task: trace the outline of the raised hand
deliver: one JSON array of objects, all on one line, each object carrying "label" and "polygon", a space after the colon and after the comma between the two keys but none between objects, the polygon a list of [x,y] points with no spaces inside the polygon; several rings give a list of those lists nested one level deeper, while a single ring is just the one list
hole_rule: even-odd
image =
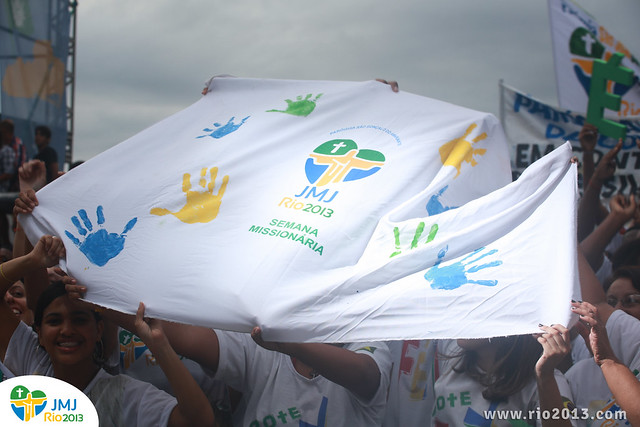
[{"label": "raised hand", "polygon": [[78,216],[74,216],[70,219],[75,226],[79,234],[83,237],[82,241],[70,232],[65,230],[67,236],[85,255],[92,263],[98,266],[104,266],[110,260],[115,257],[123,250],[126,236],[126,234],[133,228],[137,221],[137,217],[130,220],[126,225],[120,234],[114,233],[110,233],[102,227],[105,221],[104,213],[101,205],[96,208],[97,223],[100,229],[93,231],[93,225],[84,209],[78,210]]},{"label": "raised hand", "polygon": [[76,279],[70,276],[66,275],[62,275],[60,280],[64,283],[67,294],[71,299],[79,299],[84,298],[85,295],[87,291],[87,287],[83,285],[79,285]]},{"label": "raised hand", "polygon": [[221,186],[215,195],[213,192],[218,171],[218,167],[213,167],[209,170],[210,174],[210,180],[207,185],[206,178],[207,168],[202,168],[200,174],[199,185],[205,191],[195,191],[191,190],[191,174],[185,173],[183,177],[182,190],[186,196],[186,204],[179,211],[175,212],[169,211],[168,209],[156,207],[151,209],[150,214],[161,216],[171,214],[183,222],[191,224],[196,223],[208,223],[217,217],[226,188],[229,181],[229,176],[224,175]]},{"label": "raised hand", "polygon": [[57,265],[61,257],[63,257],[65,253],[65,249],[61,239],[54,236],[46,235],[40,238],[33,250],[27,255],[33,258],[39,267],[47,268]]},{"label": "raised hand", "polygon": [[628,198],[621,194],[616,194],[611,198],[610,203],[610,212],[619,216],[625,218],[625,222],[628,220],[633,218],[635,214],[637,206],[636,204],[635,197],[633,194]]},{"label": "raised hand", "polygon": [[281,343],[275,342],[266,341],[263,339],[261,334],[262,332],[260,327],[257,326],[252,329],[251,334],[252,339],[260,346],[268,350],[275,351],[282,351],[281,347]]},{"label": "raised hand", "polygon": [[583,152],[591,152],[595,149],[598,138],[598,131],[597,127],[586,122],[579,132],[578,139],[580,143]]},{"label": "raised hand", "polygon": [[378,78],[375,79],[375,80],[382,83],[386,84],[390,86],[393,92],[398,92],[399,90],[399,86],[397,82],[398,81],[388,81],[384,79]]},{"label": "raised hand", "polygon": [[34,189],[30,189],[25,191],[20,192],[15,202],[14,207],[14,214],[28,214],[32,212],[34,208],[38,205],[38,201]]},{"label": "raised hand", "polygon": [[146,345],[153,354],[157,352],[160,346],[170,346],[168,339],[166,337],[162,328],[162,322],[157,319],[152,319],[144,317],[145,311],[145,305],[140,301],[134,324],[135,326],[135,333]]},{"label": "raised hand", "polygon": [[622,148],[622,139],[612,149],[603,155],[595,169],[592,179],[596,179],[601,183],[614,176],[616,168],[616,156]]},{"label": "raised hand", "polygon": [[539,377],[545,375],[553,376],[554,370],[558,365],[569,353],[571,348],[570,343],[569,330],[561,325],[545,326],[541,325],[540,328],[544,333],[534,334],[534,336],[543,348],[543,352],[535,367],[536,373]]},{"label": "raised hand", "polygon": [[39,160],[32,160],[24,163],[19,169],[19,188],[21,192],[32,189],[37,191],[47,184],[45,163]]},{"label": "raised hand", "polygon": [[600,366],[606,360],[617,360],[609,341],[605,325],[600,319],[597,307],[587,302],[572,302],[571,308],[574,313],[579,315],[579,321],[577,325],[578,330],[581,335],[594,356],[594,361]]}]

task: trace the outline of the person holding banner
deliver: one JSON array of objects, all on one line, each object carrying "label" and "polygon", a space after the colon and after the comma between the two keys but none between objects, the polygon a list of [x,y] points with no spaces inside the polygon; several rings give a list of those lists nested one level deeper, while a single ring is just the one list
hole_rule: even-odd
[{"label": "person holding banner", "polygon": [[584,183],[584,193],[580,201],[578,211],[578,237],[579,241],[584,240],[602,220],[607,216],[607,211],[600,201],[600,197],[603,186],[607,180],[614,176],[616,168],[616,157],[622,148],[623,143],[620,141],[612,149],[603,155],[595,169],[588,184]]},{"label": "person holding banner", "polygon": [[[95,405],[102,424],[115,426],[142,425],[155,426],[162,425],[171,426],[212,425],[214,421],[213,411],[206,398],[168,343],[158,321],[144,319],[144,306],[141,302],[135,321],[136,332],[152,350],[172,385],[178,400],[149,384],[121,375],[111,376],[99,367],[103,357],[100,344],[103,325],[100,315],[67,296],[64,283],[56,282],[43,292],[37,306],[34,323],[37,334],[21,322],[5,322],[0,329],[4,363],[11,372],[17,375],[38,374],[52,376],[67,382],[84,391]],[[35,253],[39,252],[36,244]]]},{"label": "person holding banner", "polygon": [[501,425],[502,416],[497,413],[510,414],[514,419],[504,421],[505,426],[520,421],[546,426],[568,426],[572,424],[567,417],[556,419],[546,416],[572,405],[571,391],[565,378],[556,368],[570,350],[568,329],[560,325],[544,326],[540,324],[541,334],[511,336],[486,339],[439,340],[434,366],[435,380],[433,393],[435,400],[431,425],[474,425]]},{"label": "person holding banner", "polygon": [[593,175],[595,166],[593,154],[597,144],[598,138],[598,131],[597,127],[589,123],[585,123],[579,133],[578,138],[582,151],[582,166],[583,188],[587,187]]},{"label": "person holding banner", "polygon": [[603,280],[610,275],[612,271],[610,258],[607,253],[607,248],[620,245],[619,241],[614,242],[614,238],[619,235],[621,231],[628,222],[633,219],[636,214],[638,207],[634,194],[627,198],[623,194],[618,194],[610,199],[610,211],[595,229],[584,239],[580,242],[580,246],[586,258],[593,270],[597,272],[597,276]]},{"label": "person holding banner", "polygon": [[[119,328],[103,316],[103,328],[102,339],[105,357],[103,369],[113,375],[119,373],[145,383],[149,383],[158,389],[176,397],[171,381],[163,371],[162,366],[142,338],[138,336],[133,332]],[[222,383],[213,380],[203,372],[202,368],[196,363],[187,359],[181,358],[181,360],[204,393],[214,410],[217,423],[230,416],[221,410],[228,406],[225,387]],[[35,160],[27,163],[24,168],[31,168],[30,172],[23,174],[23,168],[21,168],[20,182],[22,189],[31,188],[22,192],[16,203],[16,213],[22,213],[29,214],[38,203],[35,193],[31,187],[33,182],[44,182],[44,163]],[[31,293],[28,298],[36,300],[48,283],[62,280],[66,281],[70,280],[64,271],[56,267],[53,271],[48,271],[48,275],[41,271],[39,277],[32,275],[27,277]],[[20,252],[24,254],[32,248],[19,224],[14,247],[14,257]]]},{"label": "person holding banner", "polygon": [[[57,264],[58,257],[65,251],[59,239],[53,240],[50,235],[47,239],[41,239],[43,243],[38,246],[39,251],[34,253],[29,257],[16,257],[11,260],[3,262],[0,266],[0,290],[4,290],[4,298],[2,304],[0,304],[0,324],[5,325],[15,323],[22,321],[29,325],[33,323],[33,312],[29,308],[27,304],[26,291],[24,285],[20,280],[13,281],[8,278],[22,276],[27,273],[31,269],[32,265],[41,262],[48,263],[47,257],[55,258]],[[0,363],[0,381],[15,376],[1,361]],[[0,349],[1,354],[5,353],[7,347],[3,346]]]},{"label": "person holding banner", "polygon": [[[4,297],[5,304],[0,305],[0,315],[3,319],[0,323],[3,327],[0,333],[0,354],[4,355],[6,348],[4,341],[9,338],[1,335],[6,332],[5,327],[23,321],[33,321],[33,316],[26,303],[26,292],[21,282],[10,279],[22,277],[35,269],[50,267],[57,264],[59,259],[64,253],[64,247],[61,240],[52,236],[43,236],[29,254],[11,259],[0,264],[0,291],[4,296],[11,290],[11,298]],[[16,299],[20,301],[11,301]]]},{"label": "person holding banner", "polygon": [[[597,271],[596,275],[599,280],[609,280],[613,272],[618,271],[619,265],[632,265],[637,264],[640,247],[640,242],[636,239],[628,239],[627,236],[633,236],[634,233],[625,233],[621,239],[623,243],[612,253],[606,250],[619,242],[614,242],[616,236],[620,236],[620,230],[638,213],[638,207],[633,194],[628,198],[620,193],[610,199],[610,211],[604,219],[585,239],[580,242],[580,247],[586,259],[593,270]],[[577,335],[572,343],[572,356],[574,363],[590,357],[589,352],[585,345],[583,340]]]},{"label": "person holding banner", "polygon": [[[293,422],[302,426],[323,425],[375,426],[381,425],[385,410],[391,365],[391,359],[387,345],[381,342],[342,344],[304,343],[281,343],[264,341],[260,327],[255,327],[250,335],[168,322],[163,322],[163,327],[174,349],[183,356],[200,363],[210,375],[243,393],[243,399],[234,415],[234,425],[254,427]],[[103,314],[126,329],[132,328],[133,316],[106,309]],[[74,279],[66,277],[67,291],[72,298],[80,298],[88,288],[76,283]]]},{"label": "person holding banner", "polygon": [[[638,397],[640,393],[640,382],[636,376],[616,355],[610,342],[605,324],[600,318],[596,307],[586,302],[573,303],[573,311],[581,316],[578,326],[593,353],[593,360],[600,370],[619,407],[625,412],[626,418],[632,425],[640,425],[640,401]],[[636,331],[640,326],[640,321],[632,323]]]},{"label": "person holding banner", "polygon": [[[102,423],[106,425],[166,425],[171,426],[212,425],[214,421],[212,408],[204,395],[166,340],[158,321],[144,319],[144,305],[141,303],[135,319],[135,331],[154,352],[158,361],[176,392],[177,399],[145,383],[123,376],[111,376],[100,368],[102,354],[101,337],[103,326],[100,315],[68,297],[63,282],[57,282],[46,289],[40,296],[34,315],[34,331],[16,317],[8,308],[0,311],[3,318],[0,324],[0,360],[12,374],[19,375],[36,374],[52,376],[65,381],[84,391],[96,406]],[[0,264],[0,292],[4,292],[14,283],[13,279],[27,274],[35,270],[42,270],[55,265],[64,254],[64,247],[60,238],[43,235],[30,253]]]},{"label": "person holding banner", "polygon": [[[603,288],[581,252],[579,252],[579,268],[582,296],[587,303],[579,302],[572,303],[572,311],[579,316],[579,330],[594,357],[580,361],[572,366],[566,374],[575,398],[578,414],[584,414],[580,425],[587,425],[586,420],[590,419],[590,426],[603,426],[612,425],[611,420],[623,421],[625,417],[623,406],[628,404],[627,396],[621,391],[625,388],[611,387],[610,378],[605,378],[604,374],[611,366],[614,376],[622,375],[620,366],[624,366],[636,374],[640,369],[640,321],[622,310],[618,310],[608,304]],[[604,352],[603,343],[604,331],[606,331],[608,347]],[[637,403],[637,395],[632,400]]]}]

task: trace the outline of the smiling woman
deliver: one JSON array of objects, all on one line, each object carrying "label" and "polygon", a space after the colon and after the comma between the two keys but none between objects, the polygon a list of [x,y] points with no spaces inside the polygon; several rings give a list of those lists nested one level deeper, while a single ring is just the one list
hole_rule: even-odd
[{"label": "smiling woman", "polygon": [[168,343],[157,323],[153,320],[144,322],[144,307],[141,303],[136,319],[136,332],[153,352],[175,391],[177,399],[149,384],[121,375],[111,376],[101,368],[104,359],[102,342],[103,322],[100,315],[86,305],[67,297],[64,282],[54,282],[40,296],[35,312],[34,325],[35,332],[22,322],[16,325],[6,346],[3,363],[16,375],[27,375],[36,374],[57,377],[84,391],[96,407],[101,424],[119,426],[133,425],[144,426],[213,425],[213,411],[206,398]]},{"label": "smiling woman", "polygon": [[[21,321],[30,325],[33,321],[33,315],[27,304],[26,290],[22,282],[18,278],[35,270],[57,264],[58,260],[64,253],[64,248],[60,240],[51,236],[42,236],[35,249],[26,255],[18,257],[0,264],[0,291],[4,296],[3,301],[0,306],[0,360],[4,361],[4,356],[12,332]],[[0,381],[15,375],[0,361]]]},{"label": "smiling woman", "polygon": [[45,350],[51,361],[55,376],[68,382],[81,389],[85,389],[89,382],[96,374],[99,369],[102,338],[103,324],[98,314],[69,299],[61,282],[56,282],[46,289],[40,297],[35,311],[34,328],[38,334],[39,345]]},{"label": "smiling woman", "polygon": [[[102,425],[126,426],[130,425],[153,426],[212,425],[214,421],[213,411],[207,399],[169,344],[158,322],[144,319],[144,306],[141,302],[136,318],[135,332],[153,352],[159,364],[167,376],[177,398],[157,389],[151,385],[122,375],[111,376],[100,367],[104,361],[102,338],[104,325],[100,316],[87,305],[67,297],[64,282],[55,282],[44,290],[38,299],[34,315],[34,330],[21,321],[6,304],[0,312],[0,358],[6,369],[15,375],[30,375],[34,374],[52,376],[65,381],[84,391],[96,407]],[[64,253],[64,248],[59,238],[44,235],[30,253],[0,265],[0,292],[5,291],[13,282],[10,278],[55,265]]]},{"label": "smiling woman", "polygon": [[29,325],[33,323],[33,314],[27,304],[26,290],[22,281],[18,280],[6,291],[4,298],[5,303],[14,315],[24,322]]}]

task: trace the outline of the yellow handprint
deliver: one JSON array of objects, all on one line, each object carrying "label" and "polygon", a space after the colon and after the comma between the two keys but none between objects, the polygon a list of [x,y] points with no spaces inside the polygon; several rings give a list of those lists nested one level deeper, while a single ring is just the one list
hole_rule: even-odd
[{"label": "yellow handprint", "polygon": [[453,166],[457,169],[456,177],[460,174],[462,162],[467,162],[473,167],[478,164],[474,157],[475,156],[481,156],[485,154],[487,150],[483,148],[475,149],[472,147],[472,143],[476,143],[487,138],[485,131],[470,141],[466,139],[477,126],[475,123],[469,126],[463,135],[448,142],[441,146],[439,150],[442,162],[444,166],[448,165]]},{"label": "yellow handprint", "polygon": [[217,166],[210,169],[210,181],[207,186],[206,179],[207,168],[202,168],[200,174],[199,185],[206,191],[191,191],[191,175],[186,172],[183,176],[182,190],[186,196],[186,203],[184,207],[176,212],[172,212],[167,209],[161,208],[152,208],[150,214],[161,216],[169,214],[173,215],[181,221],[188,224],[199,223],[207,223],[216,218],[219,212],[221,201],[226,189],[229,180],[229,176],[225,174],[221,185],[217,194],[213,195],[218,170]]}]

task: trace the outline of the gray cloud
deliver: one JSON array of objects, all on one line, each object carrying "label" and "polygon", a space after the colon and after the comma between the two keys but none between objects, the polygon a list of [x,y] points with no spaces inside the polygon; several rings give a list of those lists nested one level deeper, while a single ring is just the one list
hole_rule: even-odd
[{"label": "gray cloud", "polygon": [[[525,0],[444,0],[379,2],[368,0],[327,0],[320,2],[281,0],[196,1],[142,0],[135,1],[111,0],[107,2],[84,0],[78,6],[78,38],[74,159],[87,159],[196,101],[204,81],[213,74],[228,73],[244,77],[333,80],[366,80],[378,77],[399,80],[401,89],[498,115],[498,79],[547,102],[556,105],[556,90],[546,2]],[[640,52],[639,2],[632,0],[605,3],[595,0],[580,0],[581,6],[588,10],[633,52]]]}]

